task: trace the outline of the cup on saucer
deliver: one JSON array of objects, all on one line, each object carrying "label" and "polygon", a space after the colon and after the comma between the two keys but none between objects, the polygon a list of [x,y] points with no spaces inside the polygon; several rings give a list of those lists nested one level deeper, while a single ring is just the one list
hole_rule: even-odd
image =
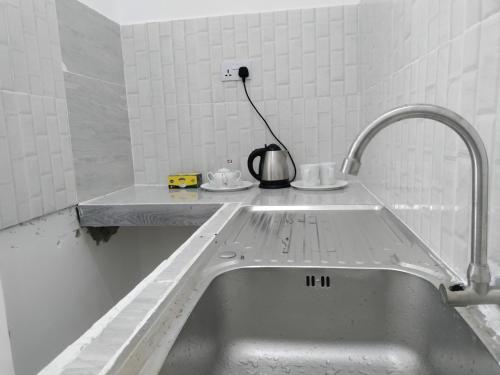
[{"label": "cup on saucer", "polygon": [[240,185],[241,181],[241,171],[237,170],[231,170],[226,168],[222,168],[214,172],[208,172],[207,177],[209,182],[212,187],[217,188],[236,187]]}]

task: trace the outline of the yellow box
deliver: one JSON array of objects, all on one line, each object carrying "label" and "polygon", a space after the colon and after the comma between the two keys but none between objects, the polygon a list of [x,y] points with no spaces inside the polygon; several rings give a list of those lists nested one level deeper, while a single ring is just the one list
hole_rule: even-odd
[{"label": "yellow box", "polygon": [[168,185],[169,189],[174,189],[195,188],[199,188],[202,183],[202,177],[201,173],[187,173],[184,174],[169,175],[168,180]]}]

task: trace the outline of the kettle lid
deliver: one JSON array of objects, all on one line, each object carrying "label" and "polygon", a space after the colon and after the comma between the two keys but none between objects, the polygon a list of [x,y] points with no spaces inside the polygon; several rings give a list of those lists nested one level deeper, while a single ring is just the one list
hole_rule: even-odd
[{"label": "kettle lid", "polygon": [[280,151],[281,149],[278,145],[274,144],[269,144],[271,145],[266,145],[265,147],[267,151]]}]

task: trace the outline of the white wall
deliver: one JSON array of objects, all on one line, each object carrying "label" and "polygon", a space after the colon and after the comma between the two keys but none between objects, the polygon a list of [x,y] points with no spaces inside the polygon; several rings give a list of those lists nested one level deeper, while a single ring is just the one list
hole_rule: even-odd
[{"label": "white wall", "polygon": [[279,10],[302,9],[343,5],[359,4],[359,0],[244,0],[184,0],[180,1],[166,0],[79,0],[83,3],[93,8],[107,17],[123,25],[143,23],[155,21],[163,21],[181,19],[234,14],[244,14]]},{"label": "white wall", "polygon": [[196,228],[186,227],[171,229],[167,227],[143,228],[122,228],[106,243],[96,244],[85,230],[79,227],[74,207],[16,226],[0,231],[0,272],[4,291],[8,325],[16,375],[30,375],[37,372],[83,333],[98,319],[112,307],[161,262],[165,259],[193,233]]}]

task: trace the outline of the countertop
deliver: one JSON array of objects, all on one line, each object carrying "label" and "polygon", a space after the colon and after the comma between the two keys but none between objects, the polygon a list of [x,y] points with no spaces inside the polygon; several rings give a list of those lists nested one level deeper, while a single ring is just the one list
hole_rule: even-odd
[{"label": "countertop", "polygon": [[[396,217],[388,210],[360,183],[352,182],[346,189],[326,192],[308,192],[291,189],[262,190],[255,187],[246,191],[230,193],[212,193],[196,190],[171,191],[161,186],[138,186],[125,189],[79,204],[79,212],[82,225],[94,226],[129,225],[202,225],[189,239],[83,335],[39,373],[43,375],[67,374],[155,374],[163,359],[162,354],[172,344],[185,321],[187,311],[195,305],[210,278],[233,267],[245,267],[260,264],[275,266],[310,266],[372,268],[387,268],[416,274],[435,284],[456,278],[443,263]],[[457,309],[481,338],[496,358],[500,359],[500,339],[485,325],[480,310],[473,306]],[[229,251],[236,252],[234,259],[221,260],[220,253]]]},{"label": "countertop", "polygon": [[199,189],[170,190],[165,186],[135,186],[123,189],[79,204],[78,209],[81,225],[90,227],[111,226],[170,225],[201,225],[205,222],[219,209],[225,204],[232,203],[255,206],[291,206],[299,208],[305,206],[321,206],[326,207],[344,205],[380,205],[375,197],[370,193],[358,182],[351,182],[346,188],[332,191],[303,191],[292,188],[272,190],[261,189],[255,186],[247,190],[235,192],[210,192]]}]

